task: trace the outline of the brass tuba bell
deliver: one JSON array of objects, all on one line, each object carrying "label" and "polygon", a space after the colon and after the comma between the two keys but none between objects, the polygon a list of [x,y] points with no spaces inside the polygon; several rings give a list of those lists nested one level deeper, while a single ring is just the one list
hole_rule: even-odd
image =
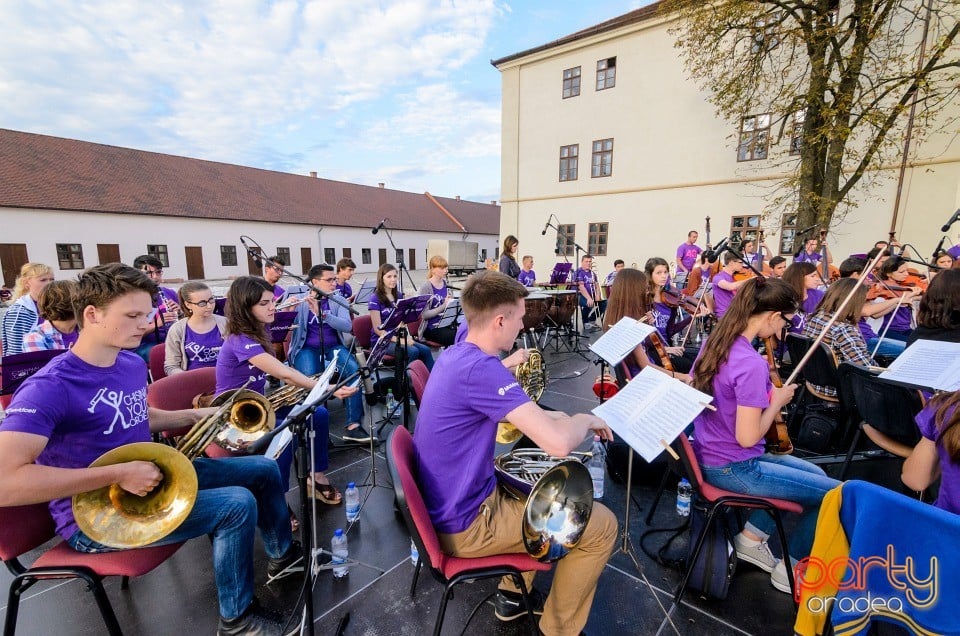
[{"label": "brass tuba bell", "polygon": [[196,472],[190,460],[184,455],[168,445],[150,442],[138,442],[114,448],[97,458],[89,467],[99,467],[140,460],[154,462],[163,474],[162,481],[154,490],[142,497],[132,494],[114,484],[72,496],[73,515],[80,529],[94,541],[115,548],[136,548],[156,542],[174,531],[191,512],[197,497],[198,483]]}]

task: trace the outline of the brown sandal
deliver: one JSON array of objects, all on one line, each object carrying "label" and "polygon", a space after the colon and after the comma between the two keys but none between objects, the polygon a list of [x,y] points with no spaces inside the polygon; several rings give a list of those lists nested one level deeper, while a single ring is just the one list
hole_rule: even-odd
[{"label": "brown sandal", "polygon": [[319,484],[311,480],[307,485],[309,495],[326,504],[331,505],[339,505],[342,501],[342,494],[331,484]]}]

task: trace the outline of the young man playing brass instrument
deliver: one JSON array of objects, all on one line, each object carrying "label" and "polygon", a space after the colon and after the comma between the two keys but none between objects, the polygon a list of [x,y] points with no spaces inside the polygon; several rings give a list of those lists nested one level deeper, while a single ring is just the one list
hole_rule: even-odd
[{"label": "young man playing brass instrument", "polygon": [[[522,325],[527,290],[518,281],[498,272],[485,271],[474,274],[466,283],[460,298],[470,328],[465,340],[445,350],[436,363],[426,387],[414,435],[420,485],[433,524],[438,533],[442,550],[450,554],[465,557],[525,551],[520,532],[524,505],[497,487],[494,469],[495,438],[499,420],[508,420],[550,455],[565,456],[593,432],[609,440],[613,435],[604,421],[590,414],[567,415],[542,409],[528,398],[509,371],[496,355],[511,348]],[[530,596],[533,612],[540,615],[540,630],[549,636],[580,633],[587,621],[598,578],[614,547],[618,522],[608,509],[596,503],[580,543],[558,562],[551,590],[546,600],[535,589]],[[526,615],[521,598],[510,578],[503,578],[494,606],[499,620],[512,620]],[[534,573],[523,574],[529,590]]]},{"label": "young man playing brass instrument", "polygon": [[[152,322],[157,286],[143,272],[115,262],[91,268],[80,275],[72,301],[81,330],[77,343],[25,382],[17,392],[0,427],[0,507],[48,502],[59,535],[79,552],[98,552],[112,549],[93,541],[79,529],[71,507],[71,496],[113,484],[134,495],[145,496],[159,484],[163,474],[152,461],[132,461],[90,469],[90,463],[105,452],[130,443],[150,441],[151,433],[191,425],[213,409],[170,411],[148,408],[146,400],[146,366],[140,358],[126,349],[135,349]],[[249,634],[280,635],[282,626],[259,607],[254,597],[253,547],[258,526],[269,560],[268,572],[279,573],[297,561],[302,549],[292,540],[283,484],[276,462],[259,455],[217,460],[200,458],[194,461],[200,488],[194,506],[181,525],[156,543],[173,543],[204,535],[212,536],[214,576],[218,591],[220,618],[217,635]]]}]

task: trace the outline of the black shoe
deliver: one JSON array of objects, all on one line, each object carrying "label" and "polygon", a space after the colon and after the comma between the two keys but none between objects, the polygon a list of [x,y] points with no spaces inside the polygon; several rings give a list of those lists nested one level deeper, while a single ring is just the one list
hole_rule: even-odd
[{"label": "black shoe", "polygon": [[277,613],[266,610],[259,605],[258,601],[255,599],[240,617],[228,620],[220,617],[216,636],[283,636],[283,625],[281,617]]},{"label": "black shoe", "polygon": [[286,575],[304,571],[303,558],[303,549],[300,542],[294,540],[283,556],[269,559],[267,569],[268,579],[273,580]]},{"label": "black shoe", "polygon": [[372,437],[370,433],[366,430],[362,424],[353,429],[345,430],[342,437],[342,440],[357,443],[369,443]]},{"label": "black shoe", "polygon": [[[494,601],[495,611],[495,616],[501,621],[511,621],[526,616],[526,606],[520,593],[510,592],[498,590]],[[528,595],[534,615],[541,616],[543,612],[546,595],[534,587]]]}]

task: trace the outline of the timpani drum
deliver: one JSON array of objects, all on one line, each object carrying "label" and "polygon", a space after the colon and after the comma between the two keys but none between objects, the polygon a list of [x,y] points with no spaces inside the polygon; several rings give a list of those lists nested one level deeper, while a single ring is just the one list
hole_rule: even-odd
[{"label": "timpani drum", "polygon": [[553,299],[548,294],[541,292],[529,294],[525,299],[525,313],[523,317],[523,327],[524,331],[531,331],[540,327],[543,323],[549,310],[553,303]]},{"label": "timpani drum", "polygon": [[578,292],[575,290],[547,290],[542,292],[552,298],[552,304],[547,313],[547,317],[556,325],[562,325],[570,322],[577,307],[577,298]]}]

